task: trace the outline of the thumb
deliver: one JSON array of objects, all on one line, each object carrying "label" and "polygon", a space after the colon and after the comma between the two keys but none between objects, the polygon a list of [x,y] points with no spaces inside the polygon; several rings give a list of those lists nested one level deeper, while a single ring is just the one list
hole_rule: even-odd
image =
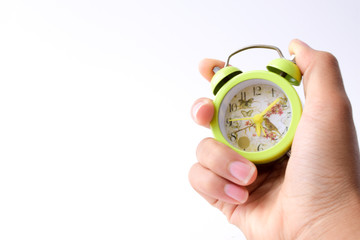
[{"label": "thumb", "polygon": [[332,132],[332,134],[336,133],[341,134],[344,132],[344,128],[349,128],[351,125],[351,131],[353,131],[352,112],[350,102],[346,94],[338,63],[336,58],[331,53],[315,50],[310,47],[305,43],[296,39],[289,44],[289,50],[291,54],[295,54],[296,62],[300,69],[303,75],[303,80],[305,99],[304,114],[317,120],[316,126],[327,132],[329,127],[334,127],[335,122],[343,123],[344,127],[337,127]]},{"label": "thumb", "polygon": [[[332,54],[325,52],[315,50],[299,40],[293,40],[289,46],[290,53],[295,54],[297,63],[303,75],[305,98],[304,110],[296,132],[292,148],[292,156],[290,160],[290,168],[304,176],[309,174],[313,177],[320,176],[312,171],[320,172],[322,176],[327,176],[329,180],[338,174],[340,180],[347,178],[353,180],[357,178],[359,152],[356,134],[352,116],[351,106],[346,94],[343,83],[337,60]],[[319,181],[318,177],[315,181]]]},{"label": "thumb", "polygon": [[290,53],[296,55],[296,63],[299,67],[303,75],[303,80],[304,90],[307,102],[330,101],[331,96],[335,97],[347,98],[337,60],[331,53],[314,50],[305,43],[297,39],[290,42],[289,49]]}]

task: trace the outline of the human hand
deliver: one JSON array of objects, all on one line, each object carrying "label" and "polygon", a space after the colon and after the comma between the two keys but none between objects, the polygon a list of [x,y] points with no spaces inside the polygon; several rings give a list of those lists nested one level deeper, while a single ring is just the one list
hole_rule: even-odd
[{"label": "human hand", "polygon": [[[198,163],[194,164],[189,173],[189,180],[194,189],[211,204],[223,212],[231,223],[239,227],[249,239],[360,239],[360,208],[359,185],[359,151],[355,129],[353,122],[351,106],[344,89],[340,72],[336,59],[329,53],[314,50],[299,40],[293,40],[289,47],[290,53],[295,54],[297,63],[303,75],[304,90],[306,98],[302,116],[295,135],[290,159],[282,160],[267,166],[256,166],[225,145],[211,138],[204,139],[197,148]],[[208,127],[215,111],[211,99],[202,98],[195,102],[192,109],[192,115],[195,122],[202,126]],[[200,63],[200,73],[208,80],[212,79],[214,67],[223,67],[224,63],[217,60],[206,59]]]}]

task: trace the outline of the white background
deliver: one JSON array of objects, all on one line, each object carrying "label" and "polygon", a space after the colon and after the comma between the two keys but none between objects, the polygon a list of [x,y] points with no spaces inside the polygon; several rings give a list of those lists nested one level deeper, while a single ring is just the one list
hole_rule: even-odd
[{"label": "white background", "polygon": [[[356,126],[360,130],[360,94],[359,64],[360,42],[359,26],[360,21],[358,1],[312,1],[265,1],[196,1],[192,0],[176,1],[157,0],[153,1],[77,0],[48,1],[2,0],[0,4],[0,239],[244,239],[242,233],[227,222],[224,216],[201,199],[189,185],[187,177],[189,168],[196,161],[195,150],[200,139],[211,135],[210,130],[197,127],[190,118],[190,108],[194,100],[201,96],[212,97],[210,87],[197,71],[198,62],[205,57],[224,59],[232,52],[246,45],[260,43],[277,45],[288,58],[287,46],[291,39],[300,38],[315,48],[332,52],[339,60],[348,94],[352,102]],[[263,69],[270,60],[277,57],[275,51],[255,51],[234,59],[233,64],[244,70]],[[297,89],[302,95],[302,86]]]}]

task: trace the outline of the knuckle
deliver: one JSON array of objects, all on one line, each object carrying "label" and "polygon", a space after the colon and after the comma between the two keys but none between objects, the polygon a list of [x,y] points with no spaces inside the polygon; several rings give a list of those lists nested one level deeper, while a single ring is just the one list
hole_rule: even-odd
[{"label": "knuckle", "polygon": [[[331,98],[324,99],[320,99],[316,101],[312,101],[310,106],[309,107],[312,111],[312,118],[314,118],[320,121],[326,121],[330,120],[333,121],[333,119],[342,119],[342,121],[347,121],[352,118],[352,109],[351,104],[349,100],[346,96],[342,95],[339,95],[335,96],[331,96]],[[318,113],[316,114],[313,113]]]},{"label": "knuckle", "polygon": [[202,167],[200,163],[195,163],[191,168],[189,172],[189,181],[192,187],[196,190],[206,194],[210,194],[214,192],[217,188],[218,189],[221,184],[221,179],[214,173]]},{"label": "knuckle", "polygon": [[332,92],[332,94],[321,100],[318,100],[322,102],[322,104],[321,104],[323,109],[327,109],[332,112],[335,112],[342,115],[347,115],[352,112],[351,104],[347,96],[344,92]]},{"label": "knuckle", "polygon": [[192,165],[189,171],[189,175],[188,173],[189,176],[189,179],[193,176],[195,172],[198,167],[199,163],[196,163]]},{"label": "knuckle", "polygon": [[197,175],[196,173],[200,166],[199,165],[201,164],[197,163],[194,163],[196,164],[193,164],[189,171],[188,176],[189,181],[191,185],[195,190],[196,188],[196,175]]},{"label": "knuckle", "polygon": [[215,140],[216,139],[208,138],[204,138],[199,144],[197,149],[197,153],[196,153],[199,163],[207,168],[212,169],[216,168],[217,165],[219,161],[219,158],[222,158],[222,153],[220,143]]},{"label": "knuckle", "polygon": [[331,106],[332,104],[333,109],[341,116],[343,116],[348,117],[352,112],[352,108],[349,99],[345,96],[339,96],[337,100],[338,101],[332,101]]},{"label": "knuckle", "polygon": [[201,140],[197,147],[196,151],[196,155],[199,160],[200,157],[204,152],[208,141],[209,143],[210,139],[211,138],[204,138],[206,139]]},{"label": "knuckle", "polygon": [[319,51],[317,55],[318,60],[319,60],[325,64],[331,67],[336,67],[338,66],[338,62],[337,59],[332,53],[324,51]]},{"label": "knuckle", "polygon": [[210,193],[211,191],[212,193],[214,189],[217,189],[220,181],[219,182],[219,178],[216,174],[212,173],[210,174],[208,174],[206,181],[205,180],[202,184],[204,185],[202,187],[204,191]]}]

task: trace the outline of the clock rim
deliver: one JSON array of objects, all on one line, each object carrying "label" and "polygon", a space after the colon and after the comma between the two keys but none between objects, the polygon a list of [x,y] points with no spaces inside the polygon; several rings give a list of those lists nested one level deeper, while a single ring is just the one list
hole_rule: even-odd
[{"label": "clock rim", "polygon": [[[302,105],[299,97],[296,91],[288,81],[280,76],[274,73],[262,70],[256,70],[237,75],[225,84],[217,93],[213,102],[214,103],[215,111],[214,116],[210,124],[211,128],[216,140],[217,140],[225,144],[247,159],[257,164],[265,164],[277,160],[287,153],[291,146],[295,135],[296,129],[301,117],[302,109]],[[247,152],[239,149],[233,146],[225,139],[221,132],[219,124],[219,109],[224,98],[228,92],[236,85],[240,83],[252,79],[263,79],[275,83],[287,96],[290,102],[292,110],[292,119],[287,133],[276,145],[260,152]]]}]

